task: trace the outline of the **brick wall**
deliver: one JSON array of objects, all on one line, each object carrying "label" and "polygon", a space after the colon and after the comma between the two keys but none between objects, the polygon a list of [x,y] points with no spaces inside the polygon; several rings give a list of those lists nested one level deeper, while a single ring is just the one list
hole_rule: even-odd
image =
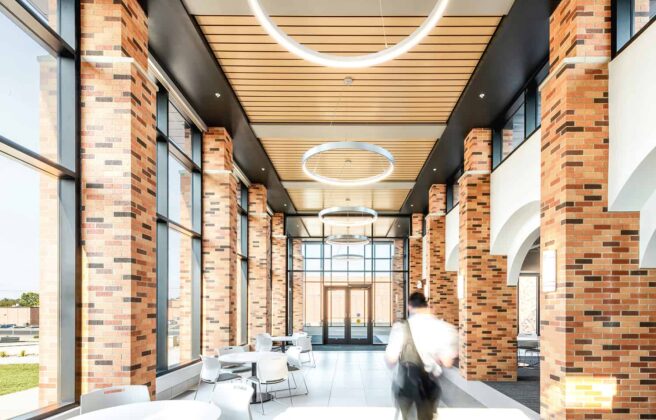
[{"label": "brick wall", "polygon": [[[640,419],[656,418],[656,372],[653,367],[656,354],[654,335],[656,324],[656,271],[639,269],[639,214],[630,212],[607,213],[608,163],[608,61],[610,57],[610,0],[595,1],[571,0],[561,3],[552,15],[550,25],[550,48],[551,74],[542,91],[543,109],[541,168],[541,250],[556,250],[557,287],[555,292],[541,293],[541,412],[543,418],[592,419]],[[597,387],[608,387],[611,399],[599,394]],[[561,66],[565,56],[573,61]]]},{"label": "brick wall", "polygon": [[404,268],[404,239],[395,239],[394,242],[392,266],[393,271],[392,276],[392,315],[393,321],[405,318],[405,283],[404,274],[402,271]]},{"label": "brick wall", "polygon": [[248,232],[248,308],[249,342],[254,345],[256,335],[260,333],[271,333],[271,306],[270,253],[271,240],[270,227],[271,219],[267,212],[267,191],[265,186],[260,184],[252,184],[249,190]]},{"label": "brick wall", "polygon": [[460,372],[467,380],[512,381],[516,379],[517,356],[516,341],[517,328],[516,313],[516,290],[506,285],[506,257],[490,255],[490,177],[492,152],[491,131],[486,129],[473,129],[465,139],[464,174],[460,180],[460,218],[459,269],[465,283],[465,296],[459,302],[460,346]]},{"label": "brick wall", "polygon": [[456,287],[457,277],[456,273],[446,271],[446,246],[445,242],[446,236],[446,184],[434,184],[429,191],[429,213],[426,217],[426,244],[428,248],[424,254],[426,258],[427,278],[429,286],[429,305],[433,314],[454,325],[458,325],[458,304]]},{"label": "brick wall", "polygon": [[236,328],[237,316],[236,312],[237,246],[237,182],[232,173],[233,167],[233,149],[232,140],[224,128],[210,128],[203,136],[203,156],[202,201],[203,207],[202,230],[202,310],[201,314],[202,324],[202,352],[206,354],[214,354],[214,348],[234,344],[236,340]]},{"label": "brick wall", "polygon": [[156,360],[156,200],[155,86],[143,71],[147,66],[148,29],[146,16],[136,0],[126,0],[118,3],[110,0],[89,0],[81,4],[81,42],[82,60],[80,73],[81,95],[81,214],[82,276],[80,300],[80,377],[82,394],[98,388],[122,384],[147,384],[154,396]]},{"label": "brick wall", "polygon": [[287,307],[286,301],[287,293],[286,268],[287,270],[287,239],[284,233],[284,224],[285,218],[283,213],[275,213],[272,218],[272,246],[272,282],[272,311],[271,315],[272,335],[283,335],[287,333],[286,325],[287,321],[286,313]]},{"label": "brick wall", "polygon": [[418,282],[422,280],[423,268],[423,218],[423,214],[419,213],[412,214],[411,225],[411,235],[409,239],[409,282],[411,292],[418,291],[423,291],[423,288],[417,288]]}]

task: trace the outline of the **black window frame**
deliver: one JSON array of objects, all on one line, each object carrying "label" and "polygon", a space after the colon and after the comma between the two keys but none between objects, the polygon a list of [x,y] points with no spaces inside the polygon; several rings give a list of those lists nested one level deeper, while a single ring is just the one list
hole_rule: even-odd
[{"label": "black window frame", "polygon": [[464,172],[464,165],[462,164],[447,178],[446,189],[446,210],[448,214],[451,210],[459,204],[459,196],[456,200],[456,196],[454,193],[454,185],[457,183]]},{"label": "black window frame", "polygon": [[635,32],[635,0],[613,0],[611,6],[611,45],[612,59],[617,56],[656,21],[656,14],[650,18],[646,24],[639,30]]},{"label": "black window frame", "polygon": [[[187,154],[168,134],[169,128],[168,124],[169,106],[174,106],[165,87],[158,83],[156,106],[157,126],[157,295],[157,377],[194,363],[200,360],[201,348],[201,276],[202,258],[201,251],[202,231],[201,227],[202,201],[202,172],[201,168],[202,156],[202,133],[185,115],[181,114],[191,129],[192,142],[191,155]],[[191,239],[192,289],[192,359],[175,365],[169,365],[168,356],[168,308],[169,276],[168,270],[169,256],[169,232],[170,228]],[[168,190],[169,180],[169,156],[175,157],[192,175],[192,219],[189,227],[170,219]]]},{"label": "black window frame", "polygon": [[240,180],[237,187],[240,188],[239,195],[240,200],[237,200],[237,213],[240,220],[239,226],[240,232],[240,243],[237,249],[237,258],[239,262],[238,270],[241,270],[239,274],[239,279],[241,283],[240,291],[241,295],[237,297],[241,301],[239,318],[241,337],[235,337],[240,346],[248,344],[248,284],[249,286],[248,277],[248,238],[249,224],[248,220],[249,202],[249,188],[248,184]]},{"label": "black window frame", "polygon": [[77,0],[57,0],[57,31],[50,27],[45,17],[41,16],[26,0],[0,0],[0,12],[56,59],[58,64],[57,119],[57,142],[58,156],[56,162],[14,140],[0,135],[0,155],[25,165],[38,173],[56,178],[58,185],[58,271],[59,294],[58,381],[59,402],[18,415],[15,419],[41,419],[68,410],[76,405],[79,400],[79,389],[76,375],[80,354],[77,342],[79,311],[76,291],[81,282],[80,211],[80,81],[80,57],[78,49],[80,33],[79,4]]}]

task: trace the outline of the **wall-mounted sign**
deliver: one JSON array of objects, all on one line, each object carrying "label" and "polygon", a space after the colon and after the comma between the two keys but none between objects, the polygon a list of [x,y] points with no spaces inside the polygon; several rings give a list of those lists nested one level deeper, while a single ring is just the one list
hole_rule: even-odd
[{"label": "wall-mounted sign", "polygon": [[462,274],[458,273],[457,282],[457,295],[458,299],[464,299],[464,290],[465,286],[464,283],[464,277]]},{"label": "wall-mounted sign", "polygon": [[557,269],[556,250],[545,250],[542,254],[542,277],[541,281],[542,285],[542,291],[545,293],[553,292],[556,291],[557,283]]}]

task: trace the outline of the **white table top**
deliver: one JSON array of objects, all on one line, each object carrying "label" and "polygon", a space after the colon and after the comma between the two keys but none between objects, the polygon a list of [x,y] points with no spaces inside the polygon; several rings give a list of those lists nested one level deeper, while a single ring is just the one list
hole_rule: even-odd
[{"label": "white table top", "polygon": [[272,341],[293,341],[297,339],[299,337],[287,336],[273,336],[271,337]]},{"label": "white table top", "polygon": [[77,419],[90,420],[111,419],[142,420],[175,420],[180,419],[217,420],[221,415],[221,410],[216,406],[205,401],[171,400],[164,400],[162,401],[157,401],[127,404],[94,411],[73,418]]},{"label": "white table top", "polygon": [[249,352],[239,352],[226,354],[219,357],[218,360],[223,363],[231,363],[235,364],[250,363],[257,363],[261,360],[267,358],[283,357],[285,354],[278,352],[256,352],[253,351]]}]

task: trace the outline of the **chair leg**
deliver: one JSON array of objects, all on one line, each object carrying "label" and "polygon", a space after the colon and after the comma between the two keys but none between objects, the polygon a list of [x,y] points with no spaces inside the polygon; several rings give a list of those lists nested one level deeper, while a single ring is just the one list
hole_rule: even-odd
[{"label": "chair leg", "polygon": [[308,395],[309,392],[305,378],[303,373],[301,372],[302,377],[304,385],[306,392],[305,390],[305,395]]},{"label": "chair leg", "polygon": [[294,383],[294,388],[292,389],[296,389],[298,386],[295,380],[295,376],[293,372],[290,372],[290,375]]},{"label": "chair leg", "polygon": [[288,389],[290,398],[290,405],[293,406],[293,399],[291,391],[291,385],[289,379],[287,381],[288,385]]},{"label": "chair leg", "polygon": [[263,395],[261,391],[261,384],[258,384],[259,393],[260,399],[261,410],[263,415],[265,414],[264,411],[263,399]]},{"label": "chair leg", "polygon": [[312,362],[312,367],[315,368],[316,368],[316,363],[313,353],[313,351],[311,351],[309,352]]},{"label": "chair leg", "polygon": [[194,396],[194,400],[196,400],[199,389],[200,388],[201,380],[200,376],[199,375],[199,380],[198,382],[196,391]]}]

